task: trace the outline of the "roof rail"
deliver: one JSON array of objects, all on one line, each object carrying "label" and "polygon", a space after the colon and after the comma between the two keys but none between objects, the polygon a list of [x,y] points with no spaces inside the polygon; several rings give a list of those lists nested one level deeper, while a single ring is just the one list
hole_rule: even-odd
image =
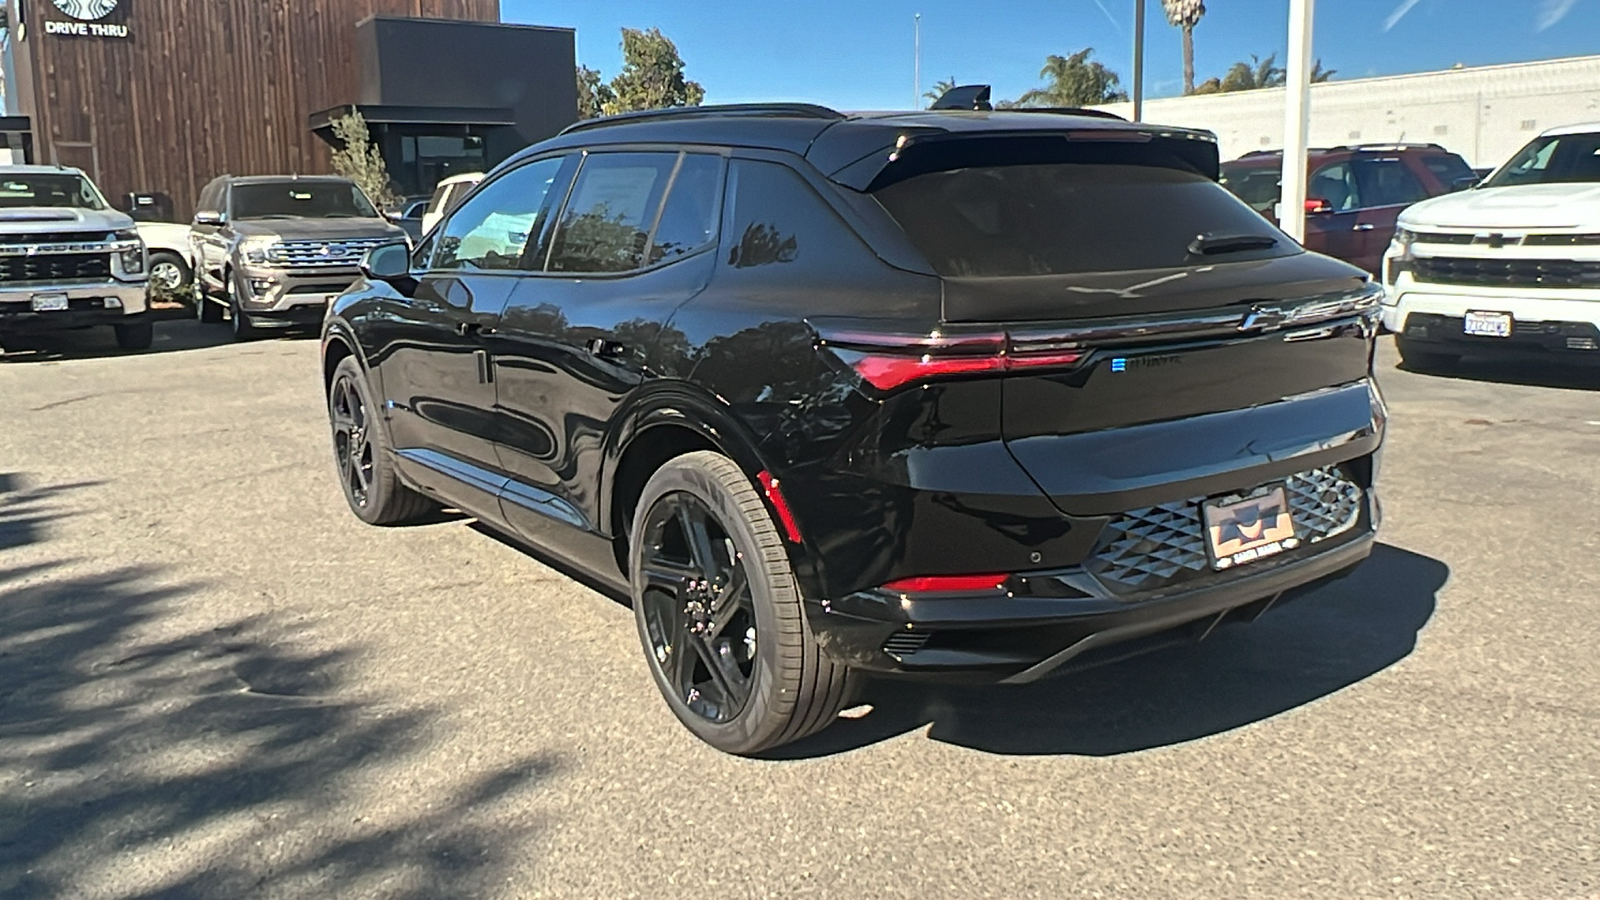
[{"label": "roof rail", "polygon": [[751,103],[747,104],[728,104],[669,108],[628,112],[580,121],[569,126],[559,133],[563,135],[583,130],[645,121],[702,118],[725,116],[764,116],[837,120],[846,118],[841,112],[819,105],[803,103]]}]

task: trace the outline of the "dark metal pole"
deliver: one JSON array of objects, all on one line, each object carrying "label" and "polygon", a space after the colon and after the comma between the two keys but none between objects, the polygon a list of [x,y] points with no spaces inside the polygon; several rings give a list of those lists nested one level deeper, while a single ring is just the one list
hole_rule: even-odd
[{"label": "dark metal pole", "polygon": [[1143,93],[1143,84],[1146,0],[1135,0],[1135,29],[1132,90],[1133,121],[1142,121]]}]

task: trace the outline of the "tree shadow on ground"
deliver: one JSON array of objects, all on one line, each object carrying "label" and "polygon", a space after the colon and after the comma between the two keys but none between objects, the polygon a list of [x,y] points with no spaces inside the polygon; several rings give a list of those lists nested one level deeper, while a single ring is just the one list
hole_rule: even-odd
[{"label": "tree shadow on ground", "polygon": [[399,701],[356,701],[342,695],[359,646],[312,651],[294,626],[271,616],[244,616],[210,629],[179,629],[171,621],[182,606],[203,600],[204,584],[175,582],[158,569],[131,566],[85,574],[77,563],[39,552],[68,487],[31,489],[16,475],[0,475],[0,517],[19,504],[28,509],[29,528],[11,528],[0,550],[0,896],[15,900],[89,895],[115,897],[365,896],[442,898],[478,896],[501,884],[514,852],[542,823],[505,810],[557,771],[554,756],[533,755],[450,788],[424,788],[409,774],[428,752],[435,711]]},{"label": "tree shadow on ground", "polygon": [[954,687],[885,680],[868,683],[862,698],[873,710],[861,719],[843,719],[817,736],[778,751],[782,758],[816,757],[848,751],[928,726],[929,738],[997,754],[1110,756],[1186,742],[1271,718],[1367,678],[1408,656],[1435,607],[1435,594],[1447,580],[1449,568],[1438,560],[1380,544],[1369,561],[1351,576],[1267,613],[1251,625],[1220,628],[1206,640],[1023,686]]}]

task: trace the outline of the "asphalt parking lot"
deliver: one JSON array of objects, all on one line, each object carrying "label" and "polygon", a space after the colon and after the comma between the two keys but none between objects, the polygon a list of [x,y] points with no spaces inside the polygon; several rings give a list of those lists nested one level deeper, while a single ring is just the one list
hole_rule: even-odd
[{"label": "asphalt parking lot", "polygon": [[7,898],[262,897],[1460,897],[1600,899],[1600,373],[1470,364],[1446,378],[1401,371],[1386,340],[1380,367],[1393,418],[1384,471],[1385,543],[1359,574],[1299,603],[1193,646],[1023,688],[961,689],[878,684],[866,692],[873,709],[770,761],[726,758],[678,726],[649,681],[627,609],[459,519],[406,529],[366,528],[348,513],[332,476],[313,339],[226,344],[224,328],[168,321],[148,354],[119,355],[108,335],[81,336],[0,360],[0,895]]}]

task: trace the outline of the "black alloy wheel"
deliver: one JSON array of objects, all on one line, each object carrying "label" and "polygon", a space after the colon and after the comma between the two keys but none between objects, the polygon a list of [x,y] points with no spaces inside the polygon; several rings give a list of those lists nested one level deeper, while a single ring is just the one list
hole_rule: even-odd
[{"label": "black alloy wheel", "polygon": [[642,613],[651,652],[675,696],[697,715],[713,723],[726,723],[743,710],[749,699],[758,646],[758,632],[749,575],[744,557],[706,504],[690,493],[676,492],[664,497],[649,510],[644,526],[645,546],[640,575],[644,582]]},{"label": "black alloy wheel", "polygon": [[328,408],[338,475],[348,504],[357,517],[371,525],[398,525],[420,520],[437,508],[433,501],[401,484],[389,455],[386,431],[373,415],[375,409],[361,369],[355,358],[346,356],[337,366],[329,389]]},{"label": "black alloy wheel", "polygon": [[750,478],[731,459],[711,451],[696,451],[671,459],[648,479],[637,505],[628,545],[635,620],[652,676],[674,714],[695,735],[723,752],[749,755],[797,740],[830,725],[849,700],[854,681],[848,668],[823,653],[807,622],[782,536]]},{"label": "black alloy wheel", "polygon": [[361,509],[366,508],[371,500],[374,462],[374,449],[368,437],[369,418],[361,394],[352,378],[341,376],[335,378],[329,398],[330,420],[333,430],[335,454],[341,480],[347,497],[352,506]]}]

